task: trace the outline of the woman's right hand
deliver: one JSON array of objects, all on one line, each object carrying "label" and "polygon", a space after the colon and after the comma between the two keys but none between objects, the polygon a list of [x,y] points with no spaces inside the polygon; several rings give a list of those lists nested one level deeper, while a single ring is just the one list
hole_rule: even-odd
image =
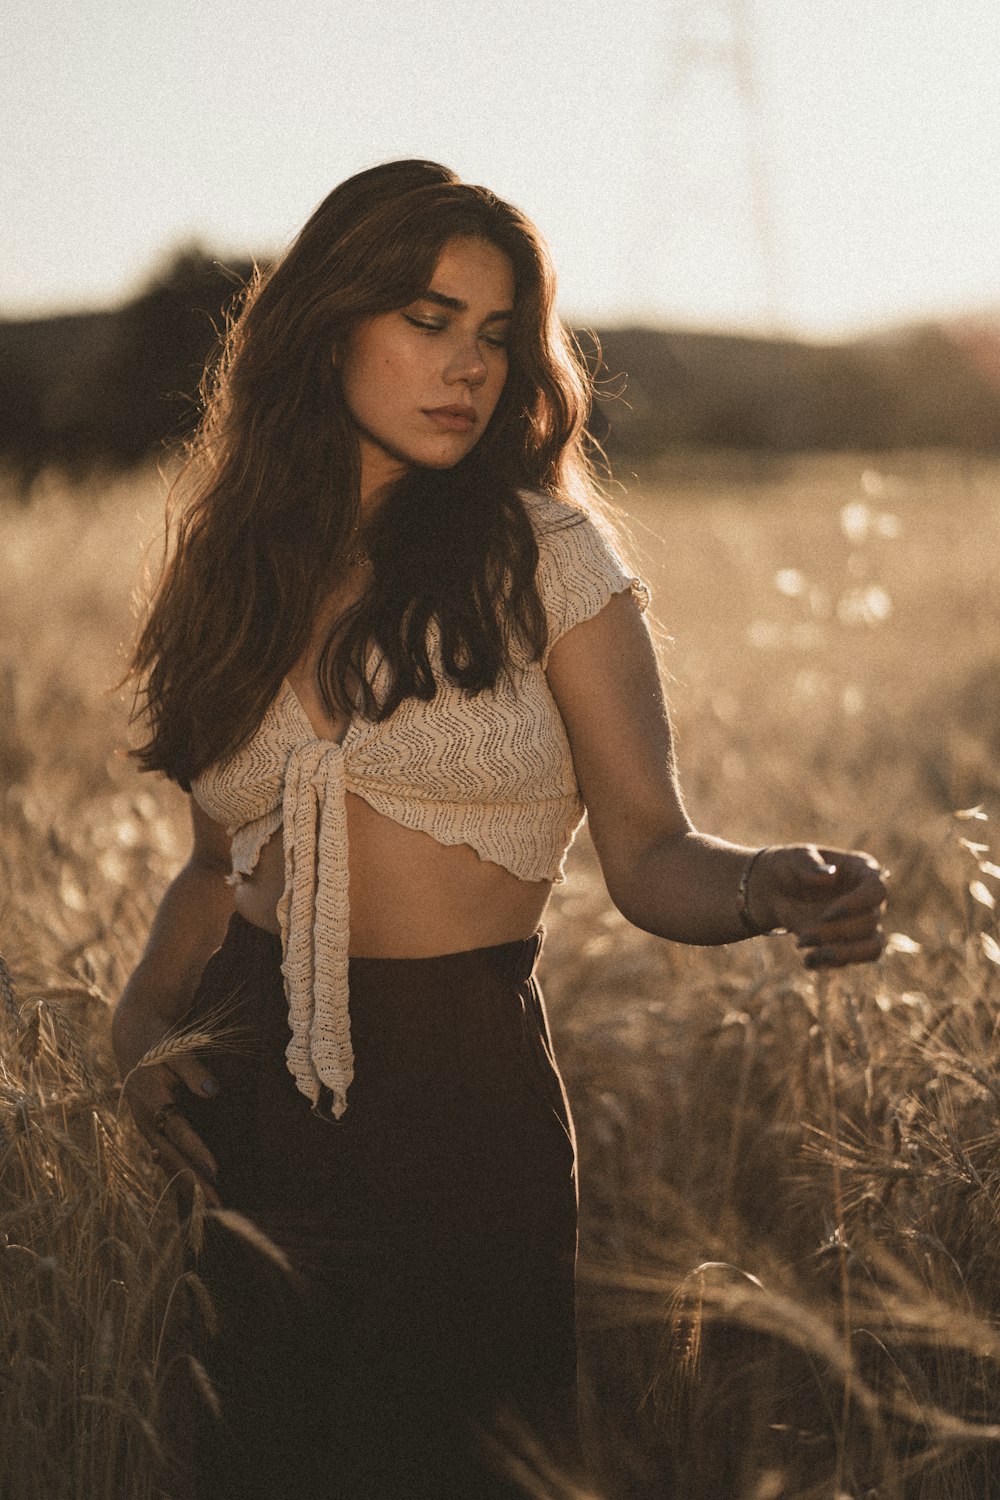
[{"label": "woman's right hand", "polygon": [[119,1002],[112,1021],[112,1043],[123,1081],[123,1090],[138,1128],[151,1147],[154,1160],[175,1180],[182,1211],[190,1212],[194,1182],[201,1186],[207,1205],[216,1209],[222,1206],[215,1184],[218,1170],[215,1158],[183,1114],[183,1092],[185,1088],[197,1097],[214,1098],[219,1094],[219,1084],[194,1053],[171,1054],[168,1045],[163,1045],[163,1060],[144,1062],[143,1058],[166,1043],[172,1024],[147,1005],[126,998]]}]

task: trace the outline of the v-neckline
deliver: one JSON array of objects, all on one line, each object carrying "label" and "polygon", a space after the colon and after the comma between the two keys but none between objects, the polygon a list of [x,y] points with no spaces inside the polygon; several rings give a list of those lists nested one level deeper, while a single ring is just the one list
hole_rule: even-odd
[{"label": "v-neckline", "polygon": [[339,739],[334,739],[325,734],[318,732],[302,702],[288,677],[284,676],[282,680],[282,687],[291,701],[292,707],[315,741],[323,745],[342,749],[354,725],[354,715],[349,716],[342,735]]}]

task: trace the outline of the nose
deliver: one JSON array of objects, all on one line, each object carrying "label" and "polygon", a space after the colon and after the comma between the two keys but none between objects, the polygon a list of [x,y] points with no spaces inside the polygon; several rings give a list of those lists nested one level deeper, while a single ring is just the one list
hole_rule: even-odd
[{"label": "nose", "polygon": [[465,383],[473,387],[481,385],[487,376],[488,370],[478,342],[475,338],[469,338],[453,351],[445,373],[447,383]]}]

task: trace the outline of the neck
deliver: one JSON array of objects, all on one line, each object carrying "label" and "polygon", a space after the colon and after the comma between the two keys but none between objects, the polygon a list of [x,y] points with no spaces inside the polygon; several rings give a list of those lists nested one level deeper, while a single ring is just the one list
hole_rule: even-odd
[{"label": "neck", "polygon": [[362,521],[368,520],[376,513],[384,499],[386,487],[402,476],[409,467],[407,463],[373,442],[365,433],[359,433],[359,444],[361,465],[360,488],[360,508]]}]

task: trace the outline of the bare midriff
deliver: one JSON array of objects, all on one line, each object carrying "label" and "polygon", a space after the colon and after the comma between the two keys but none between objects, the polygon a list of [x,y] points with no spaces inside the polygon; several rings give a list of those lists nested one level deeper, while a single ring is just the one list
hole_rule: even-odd
[{"label": "bare midriff", "polygon": [[[444,846],[425,834],[407,828],[378,813],[357,796],[349,793],[346,800],[349,852],[350,954],[359,957],[427,957],[497,944],[531,935],[537,928],[550,892],[550,882],[525,882],[498,865],[482,860],[468,845]],[[263,847],[254,874],[235,887],[236,909],[249,921],[272,932],[279,931],[276,912],[285,877],[281,829]]]},{"label": "bare midriff", "polygon": [[[408,828],[377,812],[359,796],[347,793],[346,807],[349,860],[350,954],[357,957],[425,957],[489,946],[529,936],[537,929],[552,886],[550,881],[525,882],[499,865],[481,859],[469,845],[442,845],[426,834]],[[235,886],[235,909],[248,921],[277,934],[277,907],[286,881],[281,828],[264,845],[253,874]],[[318,736],[339,744],[347,728],[347,716],[330,718],[316,678],[318,641],[287,679]]]}]

